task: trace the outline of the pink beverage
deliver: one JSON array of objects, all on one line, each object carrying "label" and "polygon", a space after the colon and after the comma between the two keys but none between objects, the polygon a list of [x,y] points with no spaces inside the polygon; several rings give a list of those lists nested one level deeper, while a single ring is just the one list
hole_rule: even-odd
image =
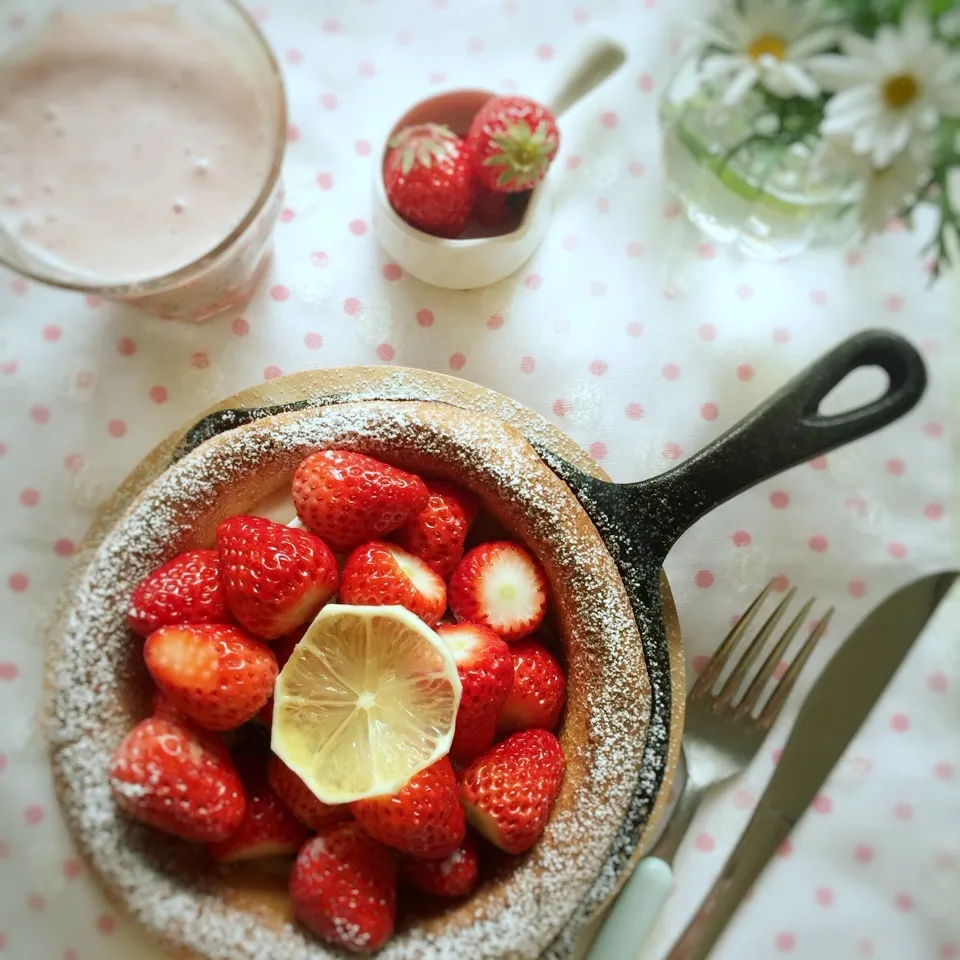
[{"label": "pink beverage", "polygon": [[286,127],[282,86],[271,55],[247,15],[227,0],[195,0],[182,4],[115,3],[74,3],[49,17],[0,60],[0,259],[38,279],[127,302],[165,316],[198,320],[238,305],[248,297],[266,264],[271,232],[282,200],[279,179]]}]

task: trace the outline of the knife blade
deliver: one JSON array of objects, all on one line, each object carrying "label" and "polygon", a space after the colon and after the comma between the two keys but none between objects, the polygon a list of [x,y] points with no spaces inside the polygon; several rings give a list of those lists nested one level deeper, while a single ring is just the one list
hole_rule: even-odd
[{"label": "knife blade", "polygon": [[926,576],[893,593],[860,623],[827,664],[804,701],[774,773],[744,833],[707,896],[667,956],[665,960],[702,960],[707,957],[762,870],[813,800],[825,780],[865,720],[913,644],[955,580],[957,571]]}]

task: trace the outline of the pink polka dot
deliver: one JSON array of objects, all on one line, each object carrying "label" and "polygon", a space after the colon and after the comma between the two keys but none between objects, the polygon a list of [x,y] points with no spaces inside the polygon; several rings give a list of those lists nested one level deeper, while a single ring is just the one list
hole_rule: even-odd
[{"label": "pink polka dot", "polygon": [[323,343],[322,335],[316,332],[307,332],[304,337],[304,343],[307,348],[311,350],[316,350],[322,347]]},{"label": "pink polka dot", "polygon": [[704,341],[711,341],[715,339],[717,334],[717,329],[713,324],[705,323],[700,326],[698,332],[699,338]]},{"label": "pink polka dot", "polygon": [[743,789],[739,789],[735,791],[733,798],[733,805],[739,809],[748,809],[755,805],[756,801],[756,796],[750,791]]},{"label": "pink polka dot", "polygon": [[38,825],[44,818],[45,812],[42,806],[34,804],[27,807],[24,812],[24,819],[27,825],[34,826]]},{"label": "pink polka dot", "polygon": [[682,211],[680,204],[675,202],[669,202],[664,207],[663,214],[666,219],[674,219],[678,217]]},{"label": "pink polka dot", "polygon": [[716,247],[713,243],[707,242],[703,242],[698,247],[698,257],[702,260],[712,260],[716,258],[717,252]]},{"label": "pink polka dot", "polygon": [[941,519],[944,513],[944,509],[942,505],[936,502],[932,502],[925,505],[923,509],[924,516],[931,521],[936,521]]},{"label": "pink polka dot", "polygon": [[233,320],[231,327],[234,334],[238,336],[244,336],[248,334],[250,330],[250,324],[244,317],[238,317]]},{"label": "pink polka dot", "polygon": [[371,144],[365,140],[356,140],[354,145],[354,149],[357,155],[363,157],[369,156],[372,151]]},{"label": "pink polka dot", "polygon": [[832,890],[826,887],[820,887],[815,891],[814,898],[817,904],[824,907],[832,906],[835,900],[835,896]]},{"label": "pink polka dot", "polygon": [[784,593],[790,587],[790,581],[788,577],[782,574],[777,576],[771,581],[773,590],[778,593]]},{"label": "pink polka dot", "polygon": [[887,545],[887,553],[895,559],[903,559],[907,554],[907,548],[902,542],[893,542]]},{"label": "pink polka dot", "polygon": [[299,141],[301,134],[299,127],[295,124],[290,123],[287,128],[287,141],[291,143]]},{"label": "pink polka dot", "polygon": [[364,220],[357,218],[350,221],[348,225],[349,231],[355,236],[359,237],[364,235],[367,230],[367,225]]},{"label": "pink polka dot", "polygon": [[605,214],[609,212],[610,206],[609,198],[605,197],[599,197],[596,202],[596,209],[601,214]]},{"label": "pink polka dot", "polygon": [[893,294],[886,297],[884,303],[885,309],[889,312],[898,312],[904,307],[904,300],[902,296],[895,294]]},{"label": "pink polka dot", "polygon": [[[442,83],[446,80],[446,76],[443,72],[433,71],[428,76],[428,82],[432,84],[438,84]],[[505,88],[515,90],[516,86],[508,86],[509,81],[505,81],[504,84]]]},{"label": "pink polka dot", "polygon": [[71,539],[61,538],[55,541],[54,546],[54,550],[57,555],[64,558],[72,556],[75,551],[75,544]]},{"label": "pink polka dot", "polygon": [[654,82],[653,77],[648,73],[641,73],[636,80],[636,87],[643,92],[649,92],[653,90]]},{"label": "pink polka dot", "polygon": [[357,298],[349,297],[344,301],[343,308],[345,313],[349,316],[357,316],[362,308],[362,304]]},{"label": "pink polka dot", "polygon": [[452,369],[459,370],[463,368],[466,363],[466,357],[461,352],[454,352],[449,359],[449,364]]},{"label": "pink polka dot", "polygon": [[56,342],[60,340],[62,335],[62,329],[56,324],[47,324],[42,331],[42,338],[48,342]]},{"label": "pink polka dot", "polygon": [[316,182],[321,189],[325,191],[331,190],[334,185],[334,179],[331,173],[323,171],[317,174],[316,178]]},{"label": "pink polka dot", "polygon": [[83,467],[84,459],[82,455],[75,453],[71,453],[66,456],[64,460],[64,465],[68,470],[77,471]]},{"label": "pink polka dot", "polygon": [[895,477],[902,476],[906,470],[906,464],[902,459],[896,458],[891,458],[886,461],[885,465],[885,469],[888,474]]},{"label": "pink polka dot", "polygon": [[601,441],[597,441],[590,444],[589,448],[589,452],[592,457],[597,460],[603,460],[607,455],[608,449],[607,444]]},{"label": "pink polka dot", "polygon": [[381,361],[388,362],[393,360],[396,354],[394,347],[388,343],[381,343],[376,349],[376,355]]},{"label": "pink polka dot", "polygon": [[755,371],[751,364],[740,364],[736,370],[736,375],[738,379],[744,382],[747,382],[753,379]]},{"label": "pink polka dot", "polygon": [[0,371],[5,375],[13,375],[17,372],[19,365],[18,360],[14,359],[15,360],[5,361],[0,364]]},{"label": "pink polka dot", "polygon": [[66,880],[74,880],[80,877],[82,873],[82,863],[77,859],[71,858],[64,861],[62,865],[62,873]]},{"label": "pink polka dot", "polygon": [[383,278],[389,282],[395,282],[402,278],[403,274],[402,269],[396,264],[392,263],[388,263],[383,266],[381,271]]},{"label": "pink polka dot", "polygon": [[336,18],[328,18],[323,23],[321,28],[324,33],[339,33],[341,29],[341,24]]},{"label": "pink polka dot", "polygon": [[873,942],[868,938],[863,938],[857,942],[858,955],[867,957],[873,956],[874,950]]},{"label": "pink polka dot", "polygon": [[30,488],[26,488],[19,494],[19,501],[22,506],[29,508],[35,507],[39,503],[40,495],[36,489]]},{"label": "pink polka dot", "polygon": [[504,324],[504,317],[500,314],[493,314],[487,319],[486,324],[487,328],[491,330],[499,330]]},{"label": "pink polka dot", "polygon": [[847,586],[847,591],[850,596],[854,598],[861,598],[866,594],[867,588],[866,582],[862,580],[851,580]]},{"label": "pink polka dot", "polygon": [[781,931],[776,936],[774,940],[777,949],[783,952],[791,952],[794,948],[796,944],[796,939],[794,934],[788,931]]},{"label": "pink polka dot", "polygon": [[626,328],[626,332],[628,336],[635,339],[641,337],[644,331],[644,325],[639,322],[635,321],[627,324]]},{"label": "pink polka dot", "polygon": [[570,405],[564,399],[558,399],[553,402],[552,409],[556,416],[561,417],[565,416],[570,411]]},{"label": "pink polka dot", "polygon": [[576,170],[582,164],[582,158],[576,154],[572,154],[566,158],[565,165],[566,169],[570,171]]},{"label": "pink polka dot", "polygon": [[680,367],[674,363],[668,363],[662,367],[661,374],[664,379],[671,381],[678,379],[680,375]]},{"label": "pink polka dot", "polygon": [[631,402],[626,406],[625,411],[627,418],[635,421],[643,418],[644,414],[644,408],[639,402]]},{"label": "pink polka dot", "polygon": [[310,258],[313,265],[319,268],[322,268],[327,266],[329,262],[329,257],[327,253],[323,251],[316,251],[310,254]]},{"label": "pink polka dot", "polygon": [[6,455],[8,448],[5,442],[0,442],[0,458]]},{"label": "pink polka dot", "polygon": [[815,552],[821,553],[827,551],[829,548],[829,541],[824,535],[815,535],[809,538],[808,543],[809,548]]},{"label": "pink polka dot", "polygon": [[475,53],[483,52],[485,46],[481,37],[472,37],[468,40],[466,45],[468,52]]},{"label": "pink polka dot", "polygon": [[753,289],[748,285],[742,285],[737,288],[736,293],[739,299],[746,300],[752,298],[754,294]]},{"label": "pink polka dot", "polygon": [[0,840],[0,859],[5,859],[9,858],[11,851],[11,846],[9,841],[4,840]]},{"label": "pink polka dot", "polygon": [[946,675],[940,672],[934,672],[929,675],[927,679],[927,685],[930,690],[936,693],[944,693],[947,689],[948,683]]},{"label": "pink polka dot", "polygon": [[19,296],[25,295],[29,289],[29,284],[24,278],[16,278],[10,281],[10,288],[13,293]]},{"label": "pink polka dot", "polygon": [[848,267],[852,268],[858,265],[862,258],[862,252],[854,250],[847,253],[844,258],[845,262]]},{"label": "pink polka dot", "polygon": [[960,956],[960,947],[955,941],[950,941],[939,944],[937,955],[938,960],[957,960]]},{"label": "pink polka dot", "polygon": [[375,65],[369,61],[362,61],[358,67],[358,73],[360,77],[367,78],[374,76],[375,72]]},{"label": "pink polka dot", "polygon": [[166,402],[168,398],[168,393],[167,388],[161,385],[157,385],[150,388],[149,395],[152,401],[157,404],[161,404]]},{"label": "pink polka dot", "polygon": [[608,365],[604,360],[596,359],[589,364],[589,370],[592,375],[597,376],[603,376],[608,370]]},{"label": "pink polka dot", "polygon": [[30,417],[35,423],[42,424],[49,422],[51,415],[50,408],[42,404],[34,404],[30,409]]},{"label": "pink polka dot", "polygon": [[828,465],[827,457],[823,456],[814,457],[810,462],[810,467],[815,470],[820,471],[826,469]]},{"label": "pink polka dot", "polygon": [[769,499],[771,506],[776,509],[784,509],[790,504],[790,498],[789,494],[781,490],[771,492]]},{"label": "pink polka dot", "polygon": [[326,110],[333,110],[337,108],[338,102],[336,95],[329,93],[323,93],[319,100],[320,105]]},{"label": "pink polka dot", "polygon": [[0,680],[8,682],[16,680],[19,675],[19,669],[17,665],[9,661],[0,662]]},{"label": "pink polka dot", "polygon": [[713,837],[706,833],[700,833],[696,838],[694,844],[696,849],[701,852],[707,853],[712,852],[715,848],[715,841]]},{"label": "pink polka dot", "polygon": [[64,952],[62,956],[62,960],[80,960],[78,952],[73,948],[67,948]]},{"label": "pink polka dot", "polygon": [[580,23],[586,23],[589,19],[589,13],[586,9],[577,7],[572,11],[572,15],[575,22]]},{"label": "pink polka dot", "polygon": [[832,801],[827,796],[820,794],[815,797],[812,803],[812,808],[817,812],[823,814],[828,814],[832,811],[833,807]]},{"label": "pink polka dot", "polygon": [[107,914],[102,914],[97,918],[96,925],[98,931],[105,936],[111,936],[115,931],[117,926],[117,922],[115,918]]},{"label": "pink polka dot", "polygon": [[117,343],[117,351],[123,356],[129,357],[134,355],[137,351],[137,346],[134,340],[129,337],[122,337]]},{"label": "pink polka dot", "polygon": [[711,571],[704,569],[697,571],[695,578],[695,582],[698,587],[703,588],[709,588],[714,582],[714,576]]},{"label": "pink polka dot", "polygon": [[524,279],[524,284],[527,289],[532,290],[536,290],[540,288],[542,284],[542,277],[538,274],[535,273],[527,275]]},{"label": "pink polka dot", "polygon": [[279,219],[283,223],[290,223],[295,219],[296,215],[295,211],[291,208],[287,207],[281,211]]},{"label": "pink polka dot", "polygon": [[890,720],[890,725],[891,729],[897,732],[904,732],[908,730],[910,726],[909,717],[905,714],[901,713],[895,713]]},{"label": "pink polka dot", "polygon": [[613,111],[606,111],[601,114],[601,123],[603,127],[609,130],[616,129],[619,123],[619,118],[617,113]]},{"label": "pink polka dot", "polygon": [[812,303],[818,306],[826,305],[827,299],[827,292],[821,289],[815,289],[810,292],[810,299]]},{"label": "pink polka dot", "polygon": [[912,912],[915,906],[915,902],[912,896],[906,893],[897,893],[894,898],[894,904],[896,908],[902,912]]},{"label": "pink polka dot", "polygon": [[578,245],[578,238],[574,235],[567,235],[561,242],[561,247],[568,252],[573,253],[577,251]]},{"label": "pink polka dot", "polygon": [[602,281],[592,281],[589,286],[589,291],[592,296],[597,297],[605,296],[607,289],[606,284]]},{"label": "pink polka dot", "polygon": [[707,421],[713,421],[717,419],[719,412],[717,405],[712,402],[706,402],[700,406],[700,413],[702,418]]},{"label": "pink polka dot", "polygon": [[908,803],[899,803],[893,807],[893,813],[895,818],[901,821],[910,821],[913,817],[913,807]]},{"label": "pink polka dot", "polygon": [[553,59],[555,55],[555,49],[550,43],[542,43],[536,49],[536,54],[539,59],[543,61],[549,61]]},{"label": "pink polka dot", "polygon": [[923,432],[928,436],[932,438],[938,438],[942,436],[943,432],[943,426],[940,421],[932,420],[926,422],[923,427]]},{"label": "pink polka dot", "polygon": [[29,909],[35,912],[40,912],[46,908],[46,900],[41,894],[31,893],[28,897],[27,903]]},{"label": "pink polka dot", "polygon": [[787,328],[779,327],[773,330],[772,338],[775,343],[780,344],[787,343],[790,339],[790,332]]},{"label": "pink polka dot", "polygon": [[8,764],[8,756],[4,753],[0,752],[0,773],[4,770]]},{"label": "pink polka dot", "polygon": [[710,658],[704,654],[700,654],[693,657],[691,664],[692,669],[698,674],[701,674],[709,662]]},{"label": "pink polka dot", "polygon": [[632,177],[638,178],[643,176],[645,172],[645,166],[640,160],[631,160],[628,164],[627,170],[629,175]]},{"label": "pink polka dot", "polygon": [[121,419],[113,419],[109,421],[107,428],[109,435],[115,438],[121,438],[127,434],[127,423]]},{"label": "pink polka dot", "polygon": [[742,530],[738,530],[733,533],[731,538],[735,546],[740,547],[744,547],[750,545],[752,541],[752,537],[749,532]]},{"label": "pink polka dot", "polygon": [[27,590],[29,586],[29,578],[21,572],[17,572],[10,575],[8,579],[8,585],[11,590],[15,592],[23,592]]},{"label": "pink polka dot", "polygon": [[282,371],[280,367],[276,365],[269,365],[264,368],[263,375],[265,380],[271,380],[282,376]]},{"label": "pink polka dot", "polygon": [[75,380],[77,388],[82,389],[87,389],[93,385],[95,377],[93,372],[88,370],[82,370],[77,373]]},{"label": "pink polka dot", "polygon": [[625,250],[626,250],[626,255],[630,258],[639,258],[644,254],[645,249],[642,243],[636,241],[632,241],[627,243]]},{"label": "pink polka dot", "polygon": [[875,855],[874,849],[871,845],[864,843],[855,845],[853,853],[854,858],[857,862],[864,863],[869,863],[874,859]]},{"label": "pink polka dot", "polygon": [[945,762],[938,762],[933,769],[934,775],[937,779],[944,780],[949,780],[953,779],[955,772],[954,766],[951,763],[943,761]]},{"label": "pink polka dot", "polygon": [[534,372],[535,368],[535,361],[533,357],[525,356],[520,359],[520,370],[525,374],[530,374]]},{"label": "pink polka dot", "polygon": [[673,441],[669,441],[663,445],[662,454],[665,459],[672,460],[680,459],[683,453],[681,445]]},{"label": "pink polka dot", "polygon": [[789,857],[793,851],[793,845],[789,838],[782,842],[778,848],[777,853],[781,858]]},{"label": "pink polka dot", "polygon": [[284,302],[290,298],[290,289],[284,285],[278,284],[271,287],[270,292],[272,299],[278,302]]}]

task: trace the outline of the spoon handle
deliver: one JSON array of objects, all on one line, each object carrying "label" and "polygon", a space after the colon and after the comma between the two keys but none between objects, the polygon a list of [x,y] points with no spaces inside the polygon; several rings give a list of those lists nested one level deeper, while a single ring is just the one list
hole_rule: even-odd
[{"label": "spoon handle", "polygon": [[612,38],[594,30],[585,30],[557,67],[545,90],[540,93],[539,99],[558,117],[589,93],[618,69],[626,60],[626,51],[622,45]]}]

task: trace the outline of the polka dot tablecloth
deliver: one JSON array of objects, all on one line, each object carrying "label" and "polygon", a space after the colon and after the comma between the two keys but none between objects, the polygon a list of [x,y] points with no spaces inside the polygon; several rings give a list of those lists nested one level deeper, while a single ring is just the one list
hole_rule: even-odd
[{"label": "polka dot tablecloth", "polygon": [[[814,615],[835,604],[837,614],[802,688],[853,626],[890,591],[920,574],[957,564],[952,508],[950,294],[946,283],[930,288],[917,236],[894,228],[865,250],[784,264],[744,263],[692,234],[664,195],[656,121],[656,101],[673,67],[688,5],[674,0],[374,0],[350,3],[271,0],[254,8],[283,65],[291,101],[286,209],[276,229],[276,254],[268,278],[245,311],[196,327],[160,321],[0,274],[0,582],[5,620],[0,655],[0,957],[25,960],[158,960],[158,950],[106,902],[72,848],[52,793],[40,716],[43,635],[59,584],[96,507],[158,440],[218,398],[280,373],[334,365],[398,363],[458,374],[516,397],[564,429],[621,481],[662,472],[717,436],[806,363],[855,330],[877,325],[898,329],[920,346],[930,370],[931,388],[919,408],[886,431],[784,474],[719,509],[682,539],[668,560],[693,674],[763,582],[817,596]],[[960,956],[960,662],[957,600],[932,624],[716,952],[716,958],[955,960]],[[444,85],[539,90],[582,31],[605,25],[630,47],[628,64],[564,117],[555,213],[544,246],[518,274],[484,291],[451,294],[422,285],[385,257],[370,228],[369,179],[382,134],[408,103]],[[700,816],[677,863],[676,890],[645,960],[660,956],[718,870],[750,813],[786,736],[788,716],[748,772]],[[29,0],[0,1],[0,30],[17,30],[31,17]],[[866,374],[837,390],[837,404],[854,402],[879,385]]]}]

